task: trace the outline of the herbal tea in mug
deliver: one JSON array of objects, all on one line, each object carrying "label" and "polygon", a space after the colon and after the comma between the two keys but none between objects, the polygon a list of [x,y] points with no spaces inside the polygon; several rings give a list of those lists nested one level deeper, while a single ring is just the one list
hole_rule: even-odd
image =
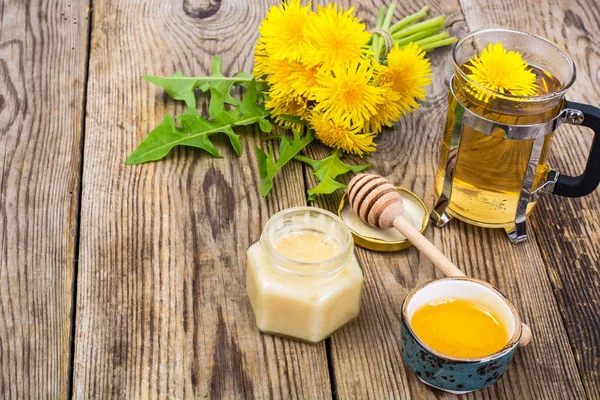
[{"label": "herbal tea in mug", "polygon": [[[555,45],[543,38],[519,31],[504,29],[486,29],[469,34],[458,42],[453,53],[455,73],[450,83],[448,111],[436,176],[436,188],[439,198],[431,215],[438,226],[444,225],[453,216],[475,225],[493,228],[505,228],[514,242],[520,242],[526,238],[525,220],[542,194],[553,193],[570,197],[586,196],[598,186],[600,179],[600,110],[594,107],[566,101],[564,95],[575,79],[575,68],[571,59]],[[561,176],[547,165],[554,131],[560,123],[578,124],[592,128],[596,132],[585,173],[578,177]]]}]

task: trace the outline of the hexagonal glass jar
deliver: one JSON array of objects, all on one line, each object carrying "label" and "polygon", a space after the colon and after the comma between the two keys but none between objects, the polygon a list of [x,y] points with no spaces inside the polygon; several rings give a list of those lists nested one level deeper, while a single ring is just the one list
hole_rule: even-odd
[{"label": "hexagonal glass jar", "polygon": [[[313,207],[298,207],[281,211],[269,219],[258,242],[251,245],[247,253],[247,273],[246,288],[258,327],[262,332],[293,338],[317,344],[341,327],[359,315],[363,279],[363,273],[354,252],[354,243],[349,229],[339,217],[325,210]],[[305,234],[315,235],[328,243],[334,242],[335,250],[333,257],[321,261],[316,253],[321,249],[312,242],[295,240],[294,245],[300,255],[294,259],[284,256],[278,249],[278,244],[282,238],[297,238]]]}]

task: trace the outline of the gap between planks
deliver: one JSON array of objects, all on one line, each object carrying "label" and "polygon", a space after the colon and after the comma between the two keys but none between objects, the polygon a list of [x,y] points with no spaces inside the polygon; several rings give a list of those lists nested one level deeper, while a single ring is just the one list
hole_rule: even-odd
[{"label": "gap between planks", "polygon": [[73,273],[71,295],[70,325],[68,373],[68,378],[67,399],[73,399],[74,358],[75,354],[76,308],[77,304],[78,270],[78,265],[80,242],[80,237],[81,205],[82,199],[84,155],[86,131],[87,105],[87,100],[89,69],[91,52],[90,50],[92,30],[92,0],[89,0],[87,6],[88,8],[86,17],[88,21],[86,36],[86,45],[85,50],[86,58],[84,70],[82,104],[81,133],[81,138],[79,152],[78,178],[74,243],[73,266]]},{"label": "gap between planks", "polygon": [[331,396],[333,400],[338,400],[336,377],[334,367],[334,363],[332,351],[331,346],[331,338],[327,338],[325,341],[326,356],[329,375],[330,384],[331,392]]}]

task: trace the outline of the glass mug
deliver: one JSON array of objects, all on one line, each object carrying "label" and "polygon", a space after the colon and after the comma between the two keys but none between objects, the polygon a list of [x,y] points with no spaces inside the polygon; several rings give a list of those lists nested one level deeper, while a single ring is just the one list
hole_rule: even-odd
[{"label": "glass mug", "polygon": [[[541,196],[552,193],[568,197],[582,197],[594,191],[600,183],[600,108],[565,100],[565,94],[575,80],[575,67],[570,57],[554,44],[544,38],[516,30],[496,28],[476,31],[462,38],[453,50],[454,74],[451,80],[448,98],[449,105],[436,176],[436,190],[439,197],[430,216],[437,226],[443,226],[453,217],[478,226],[505,229],[514,244],[526,239],[526,216],[530,213]],[[469,78],[463,65],[489,45],[500,42],[507,50],[519,52],[538,77],[538,92],[533,96],[516,96],[487,89]],[[594,130],[594,137],[584,174],[576,177],[561,175],[550,167],[547,162],[555,129],[562,123],[585,126]]]}]

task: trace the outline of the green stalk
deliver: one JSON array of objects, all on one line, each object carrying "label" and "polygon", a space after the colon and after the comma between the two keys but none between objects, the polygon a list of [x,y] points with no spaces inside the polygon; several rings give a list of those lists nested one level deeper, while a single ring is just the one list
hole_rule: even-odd
[{"label": "green stalk", "polygon": [[445,39],[449,37],[449,33],[447,32],[443,32],[438,34],[430,36],[415,42],[413,42],[421,47],[424,45],[428,44],[433,43],[440,40]]},{"label": "green stalk", "polygon": [[408,36],[394,42],[397,44],[401,47],[405,46],[409,43],[418,41],[420,39],[426,38],[438,32],[443,27],[440,26],[436,27],[424,30]]},{"label": "green stalk", "polygon": [[440,47],[452,44],[458,41],[458,37],[449,37],[451,38],[444,39],[431,43],[421,46],[421,49],[427,51]]},{"label": "green stalk", "polygon": [[388,10],[385,16],[384,23],[383,21],[382,28],[385,29],[389,29],[393,15],[397,7],[397,2],[393,1],[390,5]]},{"label": "green stalk", "polygon": [[396,22],[389,30],[391,34],[402,29],[419,19],[426,17],[428,11],[430,7],[426,6],[414,14],[408,16]]},{"label": "green stalk", "polygon": [[[382,26],[386,13],[386,7],[383,5],[379,7],[378,16],[376,22],[376,28],[380,28]],[[372,35],[372,46],[371,46],[373,53],[378,47],[380,39],[379,34],[376,33]]]},{"label": "green stalk", "polygon": [[395,40],[399,40],[399,39],[410,35],[428,28],[432,28],[439,25],[443,25],[446,19],[446,15],[442,15],[416,24],[415,24],[394,33],[392,36]]},{"label": "green stalk", "polygon": [[[397,2],[393,1],[390,5],[387,11],[381,28],[385,30],[389,29],[393,15],[397,7]],[[385,40],[381,37],[378,41],[378,47],[375,48],[375,55],[378,59],[385,44]]]}]

